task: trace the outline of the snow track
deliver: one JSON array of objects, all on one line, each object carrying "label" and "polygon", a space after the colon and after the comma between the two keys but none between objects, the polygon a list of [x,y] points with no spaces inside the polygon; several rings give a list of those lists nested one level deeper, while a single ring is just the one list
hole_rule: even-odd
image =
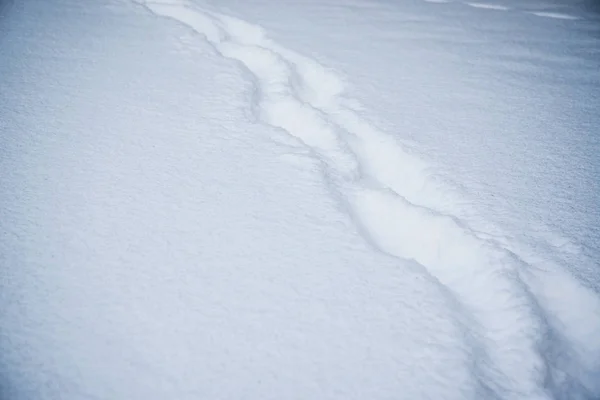
[{"label": "snow track", "polygon": [[[598,371],[596,366],[584,362],[582,353],[569,347],[571,331],[548,318],[547,305],[532,288],[536,287],[530,266],[509,250],[473,231],[461,221],[445,212],[444,201],[455,201],[452,190],[436,181],[427,166],[364,117],[354,102],[344,96],[344,81],[319,63],[287,49],[269,39],[262,28],[238,19],[197,8],[187,2],[173,1],[137,1],[157,15],[177,20],[204,37],[220,55],[240,63],[255,84],[251,107],[257,120],[276,128],[293,140],[291,158],[301,162],[307,155],[318,160],[329,188],[353,219],[367,240],[381,251],[398,258],[415,260],[440,286],[456,307],[473,360],[473,373],[487,398],[520,399],[544,399],[562,396],[566,387],[580,387],[591,395],[600,391],[593,378]],[[502,10],[507,8],[480,3],[466,3],[475,8]],[[598,347],[590,347],[591,353],[598,354]],[[582,301],[589,301],[589,297],[582,296]],[[586,334],[593,335],[594,328]]]},{"label": "snow track", "polygon": [[472,7],[477,8],[492,10],[505,11],[509,10],[509,8],[501,5],[490,4],[486,3],[477,3],[473,2],[471,3],[464,3],[467,5]]}]

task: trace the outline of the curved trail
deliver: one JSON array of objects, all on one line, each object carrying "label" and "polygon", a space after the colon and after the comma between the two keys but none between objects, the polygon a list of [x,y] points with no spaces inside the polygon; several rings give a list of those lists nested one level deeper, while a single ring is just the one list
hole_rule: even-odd
[{"label": "curved trail", "polygon": [[[252,109],[257,119],[287,134],[297,145],[298,153],[307,152],[320,162],[328,187],[348,212],[367,240],[381,251],[398,258],[415,260],[440,286],[456,306],[473,359],[474,374],[487,398],[544,399],[560,396],[562,386],[583,385],[593,393],[592,373],[586,372],[588,379],[568,375],[578,370],[587,371],[594,366],[585,365],[568,347],[568,333],[549,320],[545,307],[532,292],[530,266],[498,243],[474,232],[460,220],[443,212],[442,200],[455,201],[452,191],[435,181],[426,165],[363,117],[352,101],[344,96],[344,82],[334,73],[313,60],[285,48],[269,39],[262,28],[238,19],[199,9],[183,1],[138,1],[155,14],[179,21],[204,37],[221,56],[238,62],[248,72],[254,84]],[[481,3],[468,3],[473,7],[504,10]]]}]

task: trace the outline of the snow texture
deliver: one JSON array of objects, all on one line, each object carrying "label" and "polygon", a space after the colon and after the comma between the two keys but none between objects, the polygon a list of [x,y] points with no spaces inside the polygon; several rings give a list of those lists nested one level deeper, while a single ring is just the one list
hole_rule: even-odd
[{"label": "snow texture", "polygon": [[287,2],[258,1],[118,0],[97,2],[24,0],[0,5],[0,307],[0,398],[5,399],[558,399],[596,399],[600,397],[600,216],[598,211],[600,100],[598,17],[577,4],[535,1],[464,2],[447,0],[379,1],[354,0]]}]

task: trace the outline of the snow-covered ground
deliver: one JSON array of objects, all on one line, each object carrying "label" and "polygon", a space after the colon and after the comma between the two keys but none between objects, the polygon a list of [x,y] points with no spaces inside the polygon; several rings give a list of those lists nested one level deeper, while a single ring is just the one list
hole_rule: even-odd
[{"label": "snow-covered ground", "polygon": [[468,1],[424,0],[315,0],[293,1],[243,0],[0,0],[0,399],[599,399],[600,395],[600,17],[595,1],[521,0]]}]

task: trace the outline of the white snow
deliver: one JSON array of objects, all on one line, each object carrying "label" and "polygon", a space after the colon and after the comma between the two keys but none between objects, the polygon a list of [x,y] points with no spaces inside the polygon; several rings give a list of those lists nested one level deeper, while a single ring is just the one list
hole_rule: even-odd
[{"label": "white snow", "polygon": [[594,399],[600,397],[600,213],[598,208],[600,97],[598,16],[583,11],[582,5],[537,0],[484,2],[432,1],[307,0],[302,2],[173,0],[104,0],[100,2],[21,0],[0,8],[0,322],[0,398],[5,399],[295,399]]},{"label": "white snow", "polygon": [[578,19],[578,17],[572,15],[555,12],[545,12],[539,11],[537,12],[531,12],[531,14],[541,17],[560,19],[573,20]]},{"label": "white snow", "polygon": [[475,8],[479,8],[492,10],[505,11],[509,10],[509,8],[505,6],[501,5],[485,3],[474,2],[470,2],[468,3],[464,3],[467,5]]}]

